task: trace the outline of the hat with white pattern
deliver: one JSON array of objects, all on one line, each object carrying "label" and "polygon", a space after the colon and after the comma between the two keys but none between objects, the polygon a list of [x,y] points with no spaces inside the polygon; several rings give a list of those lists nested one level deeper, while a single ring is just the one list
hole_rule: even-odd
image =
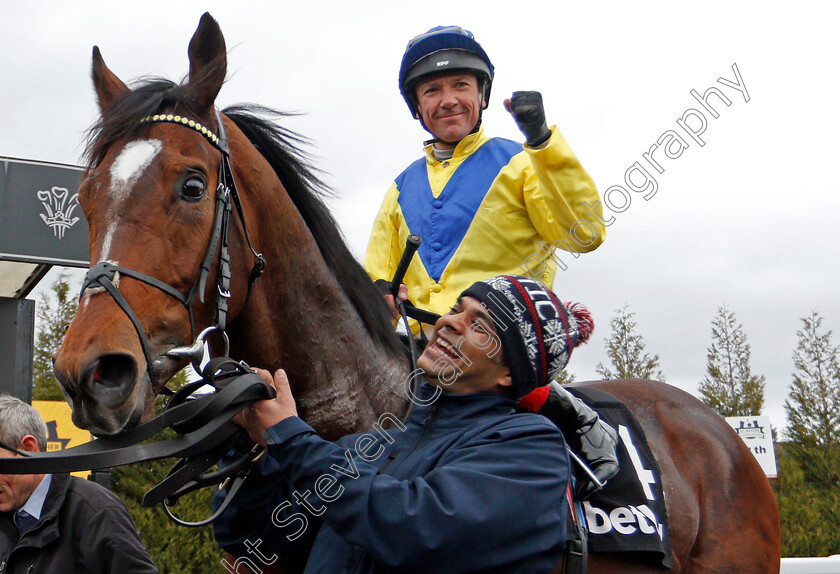
[{"label": "hat with white pattern", "polygon": [[522,397],[538,387],[546,385],[568,364],[572,349],[588,340],[594,328],[594,323],[588,310],[580,303],[561,304],[554,293],[541,283],[524,276],[497,276],[474,284],[462,293],[460,297],[469,296],[481,302],[493,319],[502,344],[504,358],[511,371],[514,392],[517,397]]}]

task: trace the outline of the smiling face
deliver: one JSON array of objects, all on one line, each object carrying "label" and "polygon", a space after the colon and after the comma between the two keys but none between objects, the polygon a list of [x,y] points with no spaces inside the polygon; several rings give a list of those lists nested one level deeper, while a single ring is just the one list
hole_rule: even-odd
[{"label": "smiling face", "polygon": [[414,90],[421,118],[426,128],[443,143],[436,143],[438,147],[453,147],[474,129],[478,122],[483,103],[480,93],[480,82],[474,74],[467,72],[455,72],[437,75],[421,80]]},{"label": "smiling face", "polygon": [[452,394],[463,394],[481,392],[505,393],[511,386],[510,369],[504,364],[501,345],[493,321],[479,301],[471,297],[462,297],[451,310],[437,321],[433,335],[417,363],[424,372],[430,383]]}]

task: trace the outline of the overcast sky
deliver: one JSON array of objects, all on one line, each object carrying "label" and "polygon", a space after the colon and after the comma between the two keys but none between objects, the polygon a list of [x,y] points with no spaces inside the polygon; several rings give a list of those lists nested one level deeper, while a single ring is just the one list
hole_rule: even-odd
[{"label": "overcast sky", "polygon": [[[786,425],[782,405],[788,394],[799,319],[816,309],[840,337],[836,217],[840,206],[838,166],[838,9],[832,2],[767,3],[581,2],[537,1],[230,2],[0,2],[0,155],[78,164],[85,130],[98,115],[89,76],[92,45],[98,45],[109,67],[125,81],[150,73],[180,80],[188,70],[186,47],[202,13],[207,10],[219,21],[229,48],[229,80],[219,96],[219,107],[245,101],[306,113],[286,125],[313,139],[317,162],[340,197],[332,207],[357,257],[362,257],[373,218],[392,179],[420,154],[425,133],[412,119],[397,90],[397,70],[407,39],[434,26],[456,24],[472,30],[495,64],[497,76],[484,122],[489,135],[523,139],[500,102],[514,90],[541,90],[550,124],[557,124],[602,193],[624,182],[625,172],[637,161],[656,178],[656,195],[630,192],[630,204],[614,217],[605,243],[596,251],[568,261],[553,287],[563,299],[585,302],[595,314],[594,341],[576,351],[569,368],[580,379],[596,378],[596,364],[606,361],[604,342],[614,310],[628,304],[651,353],[659,354],[667,381],[693,393],[704,375],[713,317],[719,305],[728,304],[743,325],[752,348],[752,370],[767,377],[765,412],[778,429]],[[657,173],[643,156],[670,129],[689,144],[675,160],[654,152],[664,173]],[[707,124],[699,144],[676,123],[690,109],[703,111]],[[714,96],[709,100],[719,115],[716,119],[691,96],[715,86],[732,102],[728,107]],[[732,66],[737,66],[744,89],[730,87],[738,81]],[[610,195],[618,209],[622,196]]]}]

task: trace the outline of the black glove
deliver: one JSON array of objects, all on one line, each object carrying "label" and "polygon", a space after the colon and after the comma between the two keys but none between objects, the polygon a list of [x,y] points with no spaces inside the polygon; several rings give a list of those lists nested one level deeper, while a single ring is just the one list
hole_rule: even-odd
[{"label": "black glove", "polygon": [[383,296],[387,294],[392,294],[390,290],[390,281],[383,279],[378,279],[373,282],[376,287],[381,293]]},{"label": "black glove", "polygon": [[513,93],[510,102],[510,110],[519,128],[526,137],[526,144],[531,147],[536,147],[546,142],[550,138],[551,133],[546,123],[544,108],[541,94],[536,91],[518,91]]}]

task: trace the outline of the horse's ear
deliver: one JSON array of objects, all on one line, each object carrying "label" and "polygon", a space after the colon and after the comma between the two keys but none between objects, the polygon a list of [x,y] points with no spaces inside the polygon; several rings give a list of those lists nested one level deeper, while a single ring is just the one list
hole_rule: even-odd
[{"label": "horse's ear", "polygon": [[188,85],[199,107],[203,109],[212,108],[226,76],[226,46],[219,24],[206,12],[201,18],[197,29],[190,42],[188,50],[190,64],[189,79]]},{"label": "horse's ear", "polygon": [[118,96],[129,89],[106,65],[99,50],[98,46],[94,46],[92,57],[92,76],[95,90],[97,94],[100,110],[103,114],[112,101]]}]

